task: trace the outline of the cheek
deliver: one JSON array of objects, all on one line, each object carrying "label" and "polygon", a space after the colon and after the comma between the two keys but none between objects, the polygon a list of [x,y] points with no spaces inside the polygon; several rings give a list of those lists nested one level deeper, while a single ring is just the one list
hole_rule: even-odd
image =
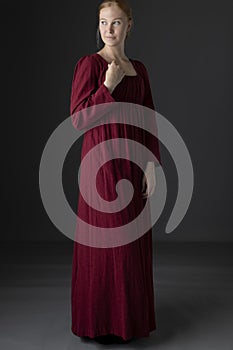
[{"label": "cheek", "polygon": [[121,30],[121,34],[124,35],[126,34],[127,28],[122,28]]}]

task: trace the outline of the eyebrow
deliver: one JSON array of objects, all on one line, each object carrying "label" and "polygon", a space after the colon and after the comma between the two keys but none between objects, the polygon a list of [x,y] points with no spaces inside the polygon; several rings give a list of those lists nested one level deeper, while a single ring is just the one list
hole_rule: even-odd
[{"label": "eyebrow", "polygon": [[[121,17],[116,17],[118,18],[114,18],[113,20],[120,19],[124,19]],[[107,19],[105,18],[100,18],[100,20],[103,19]]]}]

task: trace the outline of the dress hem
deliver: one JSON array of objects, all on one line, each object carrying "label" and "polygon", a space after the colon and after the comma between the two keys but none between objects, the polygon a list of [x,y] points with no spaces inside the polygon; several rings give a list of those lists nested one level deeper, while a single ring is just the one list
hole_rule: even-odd
[{"label": "dress hem", "polygon": [[140,334],[136,333],[137,334],[126,335],[128,336],[123,335],[119,332],[112,330],[97,332],[81,332],[77,331],[72,327],[71,326],[71,330],[73,334],[79,337],[86,337],[93,338],[106,335],[108,334],[112,334],[121,338],[126,341],[131,339],[134,338],[150,337],[150,332],[155,331],[156,329],[156,327],[154,327],[150,328],[148,332]]}]

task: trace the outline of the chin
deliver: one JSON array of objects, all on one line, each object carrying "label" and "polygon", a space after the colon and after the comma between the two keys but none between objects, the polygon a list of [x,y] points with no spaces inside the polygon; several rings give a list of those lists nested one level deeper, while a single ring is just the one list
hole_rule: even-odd
[{"label": "chin", "polygon": [[117,46],[117,43],[111,43],[103,41],[105,42],[103,43],[107,46],[114,47],[112,46]]}]

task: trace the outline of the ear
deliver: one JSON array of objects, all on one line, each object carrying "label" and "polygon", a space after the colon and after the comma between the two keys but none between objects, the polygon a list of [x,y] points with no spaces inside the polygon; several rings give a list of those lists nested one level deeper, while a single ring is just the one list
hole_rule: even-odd
[{"label": "ear", "polygon": [[128,27],[127,26],[127,31],[128,33],[131,29],[132,25],[132,20],[129,20]]}]

